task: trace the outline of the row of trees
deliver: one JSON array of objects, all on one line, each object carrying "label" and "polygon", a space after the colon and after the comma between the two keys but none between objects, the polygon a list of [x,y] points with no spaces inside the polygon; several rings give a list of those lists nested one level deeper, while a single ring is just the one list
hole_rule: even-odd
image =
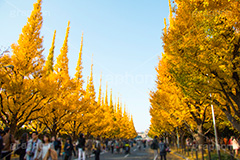
[{"label": "row of trees", "polygon": [[47,132],[54,136],[58,134],[73,134],[74,137],[80,133],[96,136],[101,136],[111,138],[133,138],[137,135],[134,126],[132,116],[126,111],[126,107],[122,105],[119,99],[114,104],[111,90],[109,99],[107,87],[105,94],[102,91],[102,87],[100,84],[98,98],[96,98],[96,94],[93,82],[93,63],[91,66],[91,73],[87,80],[86,90],[83,86],[84,82],[82,72],[82,61],[83,38],[82,36],[78,62],[75,75],[71,78],[68,71],[68,38],[70,27],[70,22],[68,22],[64,43],[57,58],[56,64],[54,64],[54,54],[56,31],[54,33],[51,47],[46,62],[43,56],[44,49],[42,45],[43,38],[40,34],[43,22],[41,8],[42,0],[38,0],[34,5],[34,8],[26,24],[23,28],[17,43],[11,46],[12,54],[1,54],[0,61],[0,109],[1,123],[5,126],[9,126],[14,135],[19,129],[24,127],[41,132]]},{"label": "row of trees", "polygon": [[175,6],[171,7],[171,1],[169,0],[170,10],[169,26],[167,26],[165,18],[165,26],[162,39],[164,43],[164,53],[159,61],[158,67],[156,67],[157,74],[156,89],[150,93],[150,100],[151,104],[150,113],[152,117],[149,135],[160,135],[166,132],[177,134],[182,134],[187,131],[195,138],[199,144],[203,144],[204,137],[209,131],[213,132],[211,108],[212,104],[214,108],[217,126],[218,130],[223,130],[225,127],[232,128],[236,131],[240,132],[240,35],[239,31],[240,9],[239,2],[235,0],[175,0]]}]

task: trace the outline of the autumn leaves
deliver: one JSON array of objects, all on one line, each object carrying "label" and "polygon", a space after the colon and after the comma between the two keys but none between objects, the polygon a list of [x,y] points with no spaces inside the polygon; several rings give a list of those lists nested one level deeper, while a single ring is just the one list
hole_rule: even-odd
[{"label": "autumn leaves", "polygon": [[[165,25],[163,36],[164,48],[164,53],[161,58],[157,70],[156,90],[150,93],[151,108],[150,111],[152,117],[150,134],[160,134],[166,131],[170,133],[179,129],[186,130],[194,136],[202,136],[214,127],[212,127],[211,110],[210,105],[213,104],[215,109],[215,115],[217,118],[217,126],[219,130],[223,130],[227,126],[232,126],[238,131],[240,131],[239,112],[240,108],[239,93],[240,90],[239,79],[240,74],[239,69],[240,44],[239,25],[240,16],[239,11],[239,2],[230,0],[214,1],[201,1],[195,0],[189,1],[185,0],[181,1],[175,0],[176,10],[173,17],[172,7],[170,5],[170,26]],[[212,95],[210,98],[210,92]]]},{"label": "autumn leaves", "polygon": [[[75,74],[72,79],[68,72],[68,37],[70,29],[70,22],[68,22],[65,38],[56,62],[54,64],[55,45],[56,31],[54,31],[52,45],[49,52],[46,62],[43,56],[44,47],[42,46],[43,38],[40,33],[43,22],[41,8],[42,0],[39,0],[34,4],[34,8],[29,18],[27,23],[23,28],[17,43],[12,45],[12,54],[0,56],[0,77],[1,90],[0,95],[1,113],[1,123],[6,126],[10,126],[11,130],[15,133],[21,128],[24,127],[41,132],[47,132],[52,135],[63,134],[73,134],[74,137],[81,132],[89,135],[98,136],[124,138],[132,138],[136,136],[136,132],[134,126],[132,116],[126,111],[126,107],[119,101],[114,103],[112,99],[112,90],[109,98],[106,90],[106,94],[102,96],[101,85],[100,87],[98,100],[97,101],[93,79],[93,63],[91,66],[91,71],[90,76],[87,81],[87,85],[86,90],[83,86],[84,82],[82,72],[82,59],[83,37],[82,37],[78,60]],[[10,65],[15,66],[11,68],[5,67]]]}]

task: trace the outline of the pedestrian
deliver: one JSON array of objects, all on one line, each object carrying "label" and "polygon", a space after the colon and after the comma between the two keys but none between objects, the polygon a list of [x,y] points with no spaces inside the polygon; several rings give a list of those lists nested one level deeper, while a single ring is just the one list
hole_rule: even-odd
[{"label": "pedestrian", "polygon": [[224,145],[227,146],[227,138],[225,136],[223,140],[224,141]]},{"label": "pedestrian", "polygon": [[115,142],[116,141],[112,140],[111,145],[111,152],[113,155],[114,152],[114,148]]},{"label": "pedestrian", "polygon": [[235,154],[236,157],[238,154],[239,145],[238,142],[235,137],[232,137],[232,147]]},{"label": "pedestrian", "polygon": [[120,151],[120,143],[118,139],[116,141],[115,147],[116,145],[116,150],[119,155]]},{"label": "pedestrian", "polygon": [[62,140],[59,136],[57,139],[57,140],[59,144],[59,150],[58,155],[60,158],[61,154],[62,146],[63,142],[62,144]]},{"label": "pedestrian", "polygon": [[6,127],[5,129],[4,127],[5,136],[4,134],[3,139],[4,149],[3,147],[2,152],[1,159],[5,158],[5,160],[9,160],[11,159],[11,155],[12,149],[11,147],[14,142],[15,144],[15,140],[13,136],[10,132],[10,128]]},{"label": "pedestrian", "polygon": [[143,140],[143,144],[144,150],[145,152],[146,146],[146,140]]},{"label": "pedestrian", "polygon": [[125,154],[130,154],[130,145],[128,140],[126,140],[125,147]]},{"label": "pedestrian", "polygon": [[86,142],[83,134],[81,133],[79,137],[77,146],[78,154],[78,160],[81,160],[81,156],[83,160],[85,160],[86,156],[85,153],[85,142]]},{"label": "pedestrian", "polygon": [[155,136],[152,142],[151,147],[154,151],[154,160],[157,160],[158,158],[158,139],[157,141],[158,137],[156,136]]},{"label": "pedestrian", "polygon": [[101,144],[100,139],[98,136],[97,138],[94,145],[95,149],[94,147],[93,153],[95,154],[95,160],[100,160]]},{"label": "pedestrian", "polygon": [[92,152],[92,148],[93,144],[92,139],[93,138],[89,137],[86,142],[86,157],[90,158],[91,152]]},{"label": "pedestrian", "polygon": [[35,130],[32,134],[32,139],[28,141],[26,152],[26,160],[32,160],[39,159],[41,155],[40,156],[42,142],[38,137],[38,132],[36,131]]},{"label": "pedestrian", "polygon": [[123,142],[121,138],[119,142],[120,148],[120,153],[123,153]]},{"label": "pedestrian", "polygon": [[140,152],[141,148],[141,141],[139,140],[137,140],[137,146]]},{"label": "pedestrian", "polygon": [[20,144],[18,145],[16,150],[15,153],[18,152],[19,158],[19,160],[24,160],[24,158],[26,154],[26,150],[28,142],[28,133],[23,133],[20,140]]},{"label": "pedestrian", "polygon": [[133,140],[130,140],[130,144],[133,149]]},{"label": "pedestrian", "polygon": [[3,142],[3,138],[4,132],[1,128],[0,131],[0,157],[1,159],[2,150],[4,147]]},{"label": "pedestrian", "polygon": [[109,140],[108,143],[108,151],[111,151],[111,148],[112,140]]},{"label": "pedestrian", "polygon": [[51,160],[52,159],[49,152],[50,149],[54,149],[54,147],[50,140],[50,136],[46,135],[44,135],[43,140],[43,142],[41,146],[41,150],[40,155],[41,155],[41,159],[47,160]]},{"label": "pedestrian", "polygon": [[228,147],[230,151],[231,152],[233,148],[232,147],[233,143],[232,145],[233,137],[234,136],[231,136],[228,142]]},{"label": "pedestrian", "polygon": [[73,146],[71,137],[68,137],[64,146],[64,151],[65,155],[64,156],[64,160],[71,160],[72,158],[72,154],[74,151],[74,146]]},{"label": "pedestrian", "polygon": [[159,148],[160,150],[160,154],[161,160],[164,160],[162,159],[166,160],[166,158],[167,150],[166,152],[167,147],[166,143],[163,142],[163,138],[160,138]]},{"label": "pedestrian", "polygon": [[105,139],[106,151],[109,151],[108,144],[109,139],[107,137],[106,141]]},{"label": "pedestrian", "polygon": [[52,139],[53,146],[55,151],[57,152],[59,158],[60,155],[61,147],[61,140],[60,142],[59,138],[55,138],[55,136],[53,136]]}]

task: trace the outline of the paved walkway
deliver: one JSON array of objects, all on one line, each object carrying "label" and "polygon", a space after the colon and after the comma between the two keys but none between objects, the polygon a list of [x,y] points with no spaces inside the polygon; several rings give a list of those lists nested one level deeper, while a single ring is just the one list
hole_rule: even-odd
[{"label": "paved walkway", "polygon": [[[115,154],[117,153],[112,154],[111,152],[102,152],[100,158],[102,160],[135,160],[152,160],[154,159],[153,154],[153,150],[152,150],[149,148],[148,148],[145,150],[139,150],[135,147],[133,147],[130,154]],[[184,159],[178,156],[173,153],[168,153],[167,156],[167,160],[181,160]],[[92,155],[91,158],[86,159],[88,160],[95,160],[94,155]],[[12,158],[10,159],[17,160],[18,160],[18,158]],[[76,156],[73,160],[77,160]],[[62,160],[61,158],[58,160]],[[160,158],[157,159],[160,160]]]},{"label": "paved walkway", "polygon": [[[153,160],[154,158],[153,154],[153,150],[149,149],[149,148],[145,150],[139,150],[135,147],[131,149],[131,153],[129,154],[115,154],[117,153],[112,154],[109,152],[103,152],[100,157],[101,160],[133,160]],[[167,156],[167,160],[181,160],[184,159],[172,153],[169,153]],[[93,157],[88,160],[94,160],[94,157]],[[160,160],[160,159],[161,158],[157,159]],[[75,160],[77,160],[76,158]]]}]

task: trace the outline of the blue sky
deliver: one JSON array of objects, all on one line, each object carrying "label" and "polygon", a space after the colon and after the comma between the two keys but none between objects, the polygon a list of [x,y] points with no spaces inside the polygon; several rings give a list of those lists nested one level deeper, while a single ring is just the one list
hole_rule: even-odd
[{"label": "blue sky", "polygon": [[[84,32],[83,61],[83,65],[84,69],[83,73],[85,82],[87,77],[90,73],[91,58],[93,53],[94,75],[94,81],[96,92],[98,92],[100,74],[102,71],[103,79],[104,91],[106,82],[108,82],[108,86],[113,89],[113,97],[118,96],[121,98],[122,102],[126,104],[128,110],[133,116],[135,126],[137,131],[144,131],[150,126],[149,101],[149,91],[154,89],[156,76],[155,68],[158,62],[158,57],[163,52],[161,39],[164,22],[164,18],[168,18],[168,0],[116,0],[71,0],[67,1],[51,0],[43,0],[42,12],[44,21],[41,33],[44,37],[44,55],[47,56],[51,43],[54,30],[57,30],[56,40],[55,57],[58,55],[64,39],[68,20],[70,20],[69,51],[68,55],[69,59],[69,72],[72,77],[74,74],[78,56],[82,32]],[[36,0],[0,0],[0,16],[1,22],[0,37],[0,48],[9,47],[13,42],[17,42],[18,36],[21,32],[22,28],[26,23]]]}]

